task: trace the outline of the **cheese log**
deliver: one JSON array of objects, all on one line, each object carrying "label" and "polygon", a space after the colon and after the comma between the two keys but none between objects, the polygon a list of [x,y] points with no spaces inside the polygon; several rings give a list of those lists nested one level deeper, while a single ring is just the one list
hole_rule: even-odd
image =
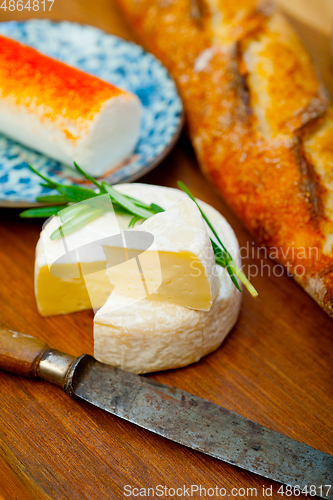
[{"label": "cheese log", "polygon": [[72,166],[74,161],[93,176],[99,176],[131,154],[139,138],[141,106],[139,99],[134,95],[97,78],[45,56],[33,49],[10,39],[0,36],[0,131],[23,144],[67,165]]},{"label": "cheese log", "polygon": [[[145,298],[149,294],[150,300],[164,301],[185,306],[194,309],[209,310],[215,300],[218,288],[217,278],[214,274],[215,258],[210,239],[201,214],[195,203],[189,198],[180,201],[167,210],[152,217],[130,231],[126,232],[126,256],[128,260],[118,265],[114,265],[119,259],[119,252],[123,252],[123,247],[117,247],[103,246],[108,262],[107,274],[117,293],[123,295],[137,299]],[[146,250],[145,234],[153,237],[153,244]]]},{"label": "cheese log", "polygon": [[[144,373],[181,367],[197,361],[207,354],[217,349],[236,322],[239,314],[242,295],[235,287],[225,269],[215,265],[212,272],[218,280],[217,287],[217,296],[209,311],[200,311],[162,300],[151,300],[150,296],[142,300],[134,302],[128,297],[120,295],[113,291],[106,303],[96,314],[94,320],[94,357],[105,363],[136,373]],[[148,203],[158,203],[166,209],[185,196],[183,192],[168,188],[130,184],[116,187],[127,195],[143,199]],[[224,244],[233,255],[238,266],[241,266],[238,243],[233,230],[223,217],[213,208],[205,203],[199,202]]]},{"label": "cheese log", "polygon": [[135,29],[143,42],[167,67],[176,81],[187,115],[189,133],[200,164],[203,171],[261,245],[269,249],[269,254],[286,267],[296,280],[318,303],[329,315],[333,316],[333,169],[333,116],[328,104],[327,94],[305,49],[284,17],[274,11],[268,2],[257,0],[240,0],[236,2],[225,0],[171,0],[163,3],[158,0],[118,0],[127,19]]}]

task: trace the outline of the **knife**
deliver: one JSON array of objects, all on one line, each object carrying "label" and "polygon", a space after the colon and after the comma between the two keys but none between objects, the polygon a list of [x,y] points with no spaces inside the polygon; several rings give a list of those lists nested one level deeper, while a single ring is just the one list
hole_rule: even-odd
[{"label": "knife", "polygon": [[333,456],[324,453],[278,433],[209,401],[180,390],[99,362],[89,355],[84,354],[76,358],[52,349],[43,341],[22,333],[18,333],[0,325],[0,369],[24,376],[41,378],[59,386],[69,395],[86,401],[108,412],[173,441],[262,476],[293,487],[299,496],[298,490],[327,499],[333,499]]}]

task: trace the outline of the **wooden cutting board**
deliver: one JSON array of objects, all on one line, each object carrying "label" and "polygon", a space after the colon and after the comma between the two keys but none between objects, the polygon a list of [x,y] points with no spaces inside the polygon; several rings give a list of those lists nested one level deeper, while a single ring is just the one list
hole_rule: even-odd
[{"label": "wooden cutting board", "polygon": [[[251,279],[259,292],[259,298],[255,300],[245,293],[239,321],[220,349],[198,363],[187,368],[154,374],[151,378],[196,394],[327,453],[333,454],[333,322],[296,283],[265,257],[233,214],[212,190],[200,172],[190,144],[185,134],[169,157],[141,181],[175,187],[177,179],[183,180],[196,196],[216,207],[233,226],[242,247],[246,265],[258,265],[262,275]],[[278,484],[163,439],[83,403],[70,399],[61,390],[42,381],[33,381],[0,372],[0,498],[7,500],[56,499],[103,499],[134,498],[125,495],[125,486],[147,489],[146,494],[158,485],[168,488],[206,487],[207,498],[221,498],[216,495],[208,497],[208,488],[225,488],[229,498],[263,498],[263,488],[273,487],[270,498],[281,499],[287,496]],[[40,317],[36,308],[33,289],[34,251],[41,227],[41,220],[20,220],[15,209],[0,209],[0,321],[16,329],[46,340],[54,347],[74,355],[93,352],[92,331],[93,312],[46,318]],[[88,23],[127,38],[132,38],[112,0],[55,0],[50,17]],[[318,64],[328,89],[333,93],[333,73],[327,37],[294,19],[294,24]],[[30,13],[4,12],[0,10],[0,21],[37,16],[38,12]],[[203,490],[195,493],[177,498],[204,498]],[[170,490],[158,498],[176,498]]]}]

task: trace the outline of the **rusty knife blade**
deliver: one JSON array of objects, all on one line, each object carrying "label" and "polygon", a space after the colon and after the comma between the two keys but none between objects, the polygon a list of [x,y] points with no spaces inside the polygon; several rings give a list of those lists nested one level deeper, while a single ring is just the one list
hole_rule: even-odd
[{"label": "rusty knife blade", "polygon": [[99,362],[90,356],[82,355],[72,369],[70,388],[67,392],[117,416],[173,441],[267,478],[301,489],[315,485],[316,495],[328,499],[333,499],[333,456],[324,453],[276,432],[211,402],[178,389],[159,383],[148,378],[130,373]]}]

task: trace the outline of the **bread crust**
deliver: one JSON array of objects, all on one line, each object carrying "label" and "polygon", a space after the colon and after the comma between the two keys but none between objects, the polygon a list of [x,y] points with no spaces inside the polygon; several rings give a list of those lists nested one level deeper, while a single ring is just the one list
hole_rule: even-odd
[{"label": "bread crust", "polygon": [[333,113],[328,104],[327,93],[307,52],[285,19],[271,8],[269,3],[256,0],[241,0],[235,3],[223,0],[118,0],[128,21],[135,29],[144,45],[164,63],[174,77],[184,104],[190,136],[202,170],[260,244],[274,250],[275,259],[287,268],[298,282],[329,315],[333,316]]}]

